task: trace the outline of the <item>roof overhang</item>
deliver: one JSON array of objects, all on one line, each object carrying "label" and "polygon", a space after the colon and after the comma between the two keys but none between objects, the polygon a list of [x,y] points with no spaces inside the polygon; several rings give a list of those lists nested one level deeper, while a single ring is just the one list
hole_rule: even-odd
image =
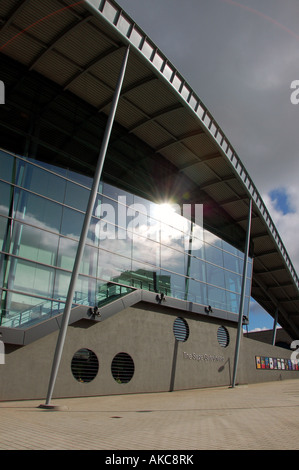
[{"label": "roof overhang", "polygon": [[[278,321],[294,339],[299,337],[299,282],[298,277],[277,230],[258,191],[233,147],[211,114],[174,66],[114,0],[43,0],[2,0],[0,6],[0,52],[22,64],[28,73],[33,71],[58,84],[61,93],[72,93],[93,107],[95,113],[108,113],[110,108],[125,48],[130,45],[130,56],[115,121],[129,134],[133,135],[152,149],[152,160],[157,154],[170,162],[176,173],[184,176],[194,185],[194,202],[216,206],[245,238],[248,212],[249,198],[253,201],[251,238],[254,263],[252,297],[273,316],[277,307],[279,314]],[[221,230],[221,225],[207,212],[204,216],[208,223],[216,232]]]}]

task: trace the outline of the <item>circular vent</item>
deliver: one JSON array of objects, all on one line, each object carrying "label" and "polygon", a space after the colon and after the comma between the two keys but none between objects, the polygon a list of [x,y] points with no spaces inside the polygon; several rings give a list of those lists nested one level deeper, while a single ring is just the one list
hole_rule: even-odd
[{"label": "circular vent", "polygon": [[229,343],[229,333],[227,329],[223,326],[221,326],[218,328],[217,335],[217,339],[219,344],[223,347],[227,347]]},{"label": "circular vent", "polygon": [[98,372],[99,365],[97,357],[94,352],[88,349],[79,349],[74,355],[71,364],[71,368],[74,378],[78,381],[82,383],[87,382],[91,382],[96,376]]},{"label": "circular vent", "polygon": [[188,324],[184,318],[178,317],[174,322],[173,329],[174,335],[176,339],[177,340],[183,342],[187,341],[187,340],[189,336],[189,328]]},{"label": "circular vent", "polygon": [[112,362],[111,369],[112,375],[116,382],[120,384],[128,383],[132,378],[134,374],[135,368],[133,360],[129,354],[123,352],[118,354],[114,358]]}]

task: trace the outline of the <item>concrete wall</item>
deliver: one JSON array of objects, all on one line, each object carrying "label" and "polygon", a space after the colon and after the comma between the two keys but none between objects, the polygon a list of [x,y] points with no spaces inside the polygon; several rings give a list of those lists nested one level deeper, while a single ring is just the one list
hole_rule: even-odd
[{"label": "concrete wall", "polygon": [[[158,305],[140,303],[135,306],[126,309],[102,322],[95,323],[83,320],[69,326],[53,397],[69,397],[165,391],[230,385],[232,379],[236,332],[236,323],[201,315],[188,314]],[[57,331],[24,347],[6,346],[6,365],[0,365],[0,400],[42,399],[46,397],[51,367],[58,334]],[[255,355],[271,355],[277,357],[289,357],[292,352],[242,337],[237,382],[246,383],[299,377],[299,371],[256,370]],[[96,355],[99,362],[99,372],[90,383],[80,383],[74,377],[71,370],[71,362],[75,352],[82,348],[90,348]],[[111,364],[114,356],[120,352],[125,352],[131,356],[134,362],[135,369],[133,377],[129,383],[118,384],[111,375]],[[185,342],[176,341],[173,332],[173,323],[178,316],[186,319],[190,330],[189,339]],[[229,344],[225,349],[217,341],[217,329],[222,325],[226,327],[230,336]]]}]

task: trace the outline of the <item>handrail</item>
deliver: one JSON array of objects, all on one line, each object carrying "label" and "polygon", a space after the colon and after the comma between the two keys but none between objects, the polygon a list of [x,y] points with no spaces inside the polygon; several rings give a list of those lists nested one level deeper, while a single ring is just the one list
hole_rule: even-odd
[{"label": "handrail", "polygon": [[[9,314],[9,316],[2,315],[1,320],[1,326],[5,327],[20,328],[24,328],[25,325],[32,325],[43,321],[46,319],[63,312],[65,305],[65,300],[59,299],[54,299],[50,300],[46,300],[34,306],[14,314]],[[102,290],[97,293],[96,298],[96,303],[99,307],[104,305],[135,290],[135,289],[129,286],[125,286],[120,284],[115,284],[109,282],[102,287]],[[81,292],[76,292],[73,304],[73,308],[80,305],[94,306],[94,301],[92,304],[86,295]],[[108,292],[111,287],[118,288],[119,286],[119,292]]]}]

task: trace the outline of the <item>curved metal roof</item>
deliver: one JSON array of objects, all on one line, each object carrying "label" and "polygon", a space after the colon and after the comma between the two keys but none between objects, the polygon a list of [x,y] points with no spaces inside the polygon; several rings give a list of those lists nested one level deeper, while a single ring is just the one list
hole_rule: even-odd
[{"label": "curved metal roof", "polygon": [[182,174],[198,188],[197,202],[213,201],[242,234],[246,231],[249,197],[253,202],[253,215],[251,231],[252,253],[254,261],[252,297],[273,316],[277,307],[279,322],[293,338],[299,338],[299,282],[298,277],[278,232],[258,191],[236,152],[216,121],[182,76],[150,39],[113,0],[14,0],[2,0],[0,6],[0,52],[23,64],[28,71],[35,71],[56,83],[62,91],[74,94],[89,104],[98,112],[108,113],[125,48],[129,43],[131,48],[124,84],[116,117],[117,123],[152,149],[152,156],[159,155],[171,163],[177,173]]}]

